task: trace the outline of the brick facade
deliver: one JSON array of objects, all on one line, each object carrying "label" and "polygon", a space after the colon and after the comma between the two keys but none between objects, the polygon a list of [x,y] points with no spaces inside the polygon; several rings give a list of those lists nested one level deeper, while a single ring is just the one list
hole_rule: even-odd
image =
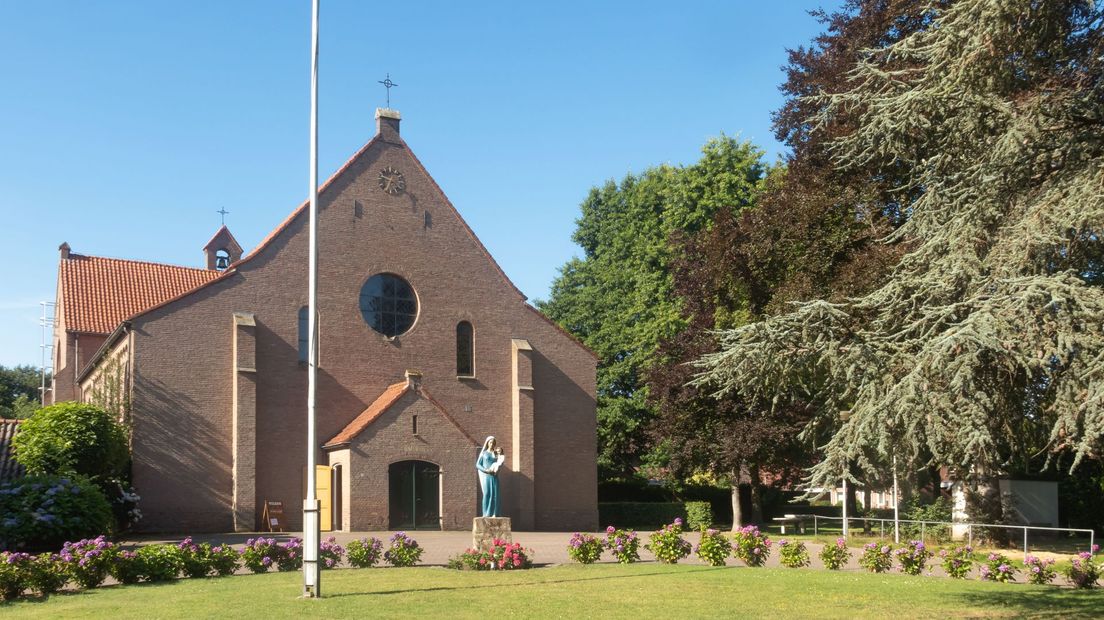
[{"label": "brick facade", "polygon": [[[399,120],[384,112],[376,136],[321,188],[319,200],[319,353],[317,423],[319,446],[337,434],[409,370],[417,370],[430,401],[414,390],[403,397],[344,449],[318,453],[318,463],[342,464],[342,523],[355,529],[386,527],[389,464],[411,458],[437,463],[442,468],[442,527],[467,530],[475,513],[478,483],[474,463],[478,449],[471,439],[495,434],[507,455],[502,485],[503,509],[523,529],[594,529],[597,525],[595,356],[529,305],[502,272],[398,134]],[[306,367],[298,357],[298,310],[307,303],[307,213],[301,206],[260,246],[218,278],[168,302],[131,317],[124,332],[130,337],[133,482],[142,498],[143,527],[151,531],[222,531],[257,527],[265,500],[278,500],[290,507],[299,506],[304,483]],[[399,275],[412,285],[420,302],[416,322],[408,332],[390,339],[372,330],[360,315],[359,292],[369,276],[384,272]],[[474,326],[474,377],[456,376],[456,324],[467,320]],[[380,190],[378,173],[389,166],[405,175],[405,191],[393,195]],[[300,528],[300,513],[288,510],[290,528]],[[413,437],[408,416],[419,415],[419,434]],[[523,226],[521,213],[510,215]]]}]

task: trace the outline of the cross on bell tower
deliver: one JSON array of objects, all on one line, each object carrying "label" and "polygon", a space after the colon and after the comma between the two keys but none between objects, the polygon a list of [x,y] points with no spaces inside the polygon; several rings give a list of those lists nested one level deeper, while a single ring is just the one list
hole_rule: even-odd
[{"label": "cross on bell tower", "polygon": [[225,226],[225,215],[230,213],[229,211],[225,210],[224,206],[219,208],[221,209],[217,211],[215,211],[221,215],[221,224]]},{"label": "cross on bell tower", "polygon": [[390,80],[389,73],[387,73],[385,80],[379,81],[377,82],[385,86],[386,90],[386,107],[390,110],[390,101],[389,97],[390,93],[390,89],[399,85]]}]

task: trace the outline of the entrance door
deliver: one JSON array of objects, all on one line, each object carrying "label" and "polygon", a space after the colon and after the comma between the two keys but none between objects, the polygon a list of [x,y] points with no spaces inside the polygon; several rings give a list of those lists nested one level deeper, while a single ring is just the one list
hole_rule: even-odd
[{"label": "entrance door", "polygon": [[389,517],[391,529],[432,530],[440,530],[440,512],[439,508],[440,486],[440,471],[438,466],[432,463],[421,461],[403,461],[390,465],[389,470]]}]

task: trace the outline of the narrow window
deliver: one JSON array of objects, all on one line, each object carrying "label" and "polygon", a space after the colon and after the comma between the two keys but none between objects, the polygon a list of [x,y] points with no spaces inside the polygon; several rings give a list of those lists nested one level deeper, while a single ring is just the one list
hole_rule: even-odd
[{"label": "narrow window", "polygon": [[457,345],[456,351],[457,353],[457,375],[463,377],[469,377],[474,376],[473,329],[471,323],[467,321],[458,322],[456,329]]},{"label": "narrow window", "polygon": [[301,362],[307,362],[309,353],[308,348],[309,337],[308,320],[308,307],[304,306],[299,309],[298,318],[298,360]]},{"label": "narrow window", "polygon": [[418,433],[418,417],[415,413],[412,417],[412,433],[417,436]]}]

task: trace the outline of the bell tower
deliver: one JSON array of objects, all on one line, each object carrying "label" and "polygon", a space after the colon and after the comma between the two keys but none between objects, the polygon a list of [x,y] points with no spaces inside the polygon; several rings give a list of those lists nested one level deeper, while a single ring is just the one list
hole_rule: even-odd
[{"label": "bell tower", "polygon": [[203,248],[206,264],[206,269],[210,270],[223,271],[241,258],[243,252],[241,247],[225,225],[223,225]]}]

